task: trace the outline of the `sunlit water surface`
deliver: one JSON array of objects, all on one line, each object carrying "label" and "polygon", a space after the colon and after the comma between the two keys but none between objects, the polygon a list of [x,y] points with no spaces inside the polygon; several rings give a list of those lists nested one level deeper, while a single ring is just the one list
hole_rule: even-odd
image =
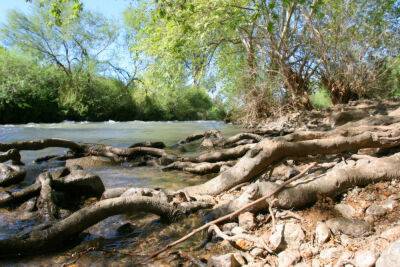
[{"label": "sunlit water surface", "polygon": [[[53,252],[48,254],[31,257],[7,259],[0,259],[3,265],[12,265],[19,264],[48,266],[53,265],[60,265],[74,262],[79,257],[77,265],[108,265],[114,263],[126,265],[134,265],[148,253],[171,240],[181,235],[202,222],[198,220],[198,216],[190,216],[181,222],[165,225],[158,221],[156,216],[139,214],[113,216],[90,228],[81,243],[63,252]],[[115,146],[126,147],[134,143],[145,141],[163,141],[169,148],[185,137],[194,133],[203,132],[209,129],[220,129],[225,136],[231,136],[241,130],[236,126],[217,121],[163,122],[145,122],[141,121],[123,122],[107,121],[109,122],[67,122],[47,124],[0,125],[0,142],[5,143],[17,141],[51,138],[60,138],[72,140],[77,142],[98,143],[103,143]],[[89,170],[98,174],[102,179],[107,188],[125,186],[148,187],[160,187],[172,189],[176,189],[203,182],[208,177],[201,177],[176,171],[170,172],[162,172],[158,167],[138,167],[114,166],[93,169]],[[54,163],[34,164],[33,160],[42,156],[65,153],[66,149],[51,148],[39,151],[24,151],[21,158],[26,164],[27,176],[23,183],[11,190],[18,190],[22,187],[32,183],[37,175],[45,169],[57,166],[61,163]],[[32,218],[16,217],[15,213],[0,209],[0,239],[4,239],[23,230],[28,230],[35,225],[36,221]],[[135,226],[128,231],[117,231],[118,227],[128,222]],[[78,254],[83,251],[90,251],[84,253]],[[190,242],[185,246],[191,246]]]}]

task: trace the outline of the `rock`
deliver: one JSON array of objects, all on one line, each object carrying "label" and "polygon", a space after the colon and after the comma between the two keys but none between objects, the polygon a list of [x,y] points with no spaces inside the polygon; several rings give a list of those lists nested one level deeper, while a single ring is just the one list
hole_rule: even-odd
[{"label": "rock", "polygon": [[283,224],[277,224],[274,231],[273,232],[269,238],[268,243],[269,243],[269,247],[274,251],[275,251],[282,248],[283,242],[283,236],[285,225]]},{"label": "rock", "polygon": [[160,165],[161,165],[165,166],[170,164],[176,161],[177,160],[177,156],[168,154],[163,156],[158,159]]},{"label": "rock", "polygon": [[353,254],[352,253],[348,251],[344,251],[340,256],[336,263],[335,262],[335,267],[339,267],[344,266],[350,262],[350,260],[353,256]]},{"label": "rock", "polygon": [[26,174],[26,171],[21,167],[16,165],[12,165],[1,163],[0,164],[0,186],[2,187],[7,186],[18,183],[24,179]]},{"label": "rock", "polygon": [[318,267],[322,266],[319,260],[317,259],[312,259],[311,264],[312,267]]},{"label": "rock", "polygon": [[73,159],[67,159],[66,162],[65,166],[68,167],[75,165],[81,166],[83,168],[91,168],[98,167],[111,166],[117,164],[111,159],[106,157],[96,156],[86,156],[88,157],[84,157]]},{"label": "rock", "polygon": [[225,233],[231,233],[232,229],[236,227],[238,227],[238,223],[234,222],[229,222],[231,223],[227,223],[222,226],[221,230]]},{"label": "rock", "polygon": [[349,236],[345,234],[341,234],[340,237],[340,243],[345,246],[346,246],[350,245],[353,240]]},{"label": "rock", "polygon": [[396,200],[392,199],[388,199],[386,200],[382,203],[382,207],[387,211],[392,211],[398,206],[398,202]]},{"label": "rock", "polygon": [[322,244],[328,241],[330,237],[330,230],[328,226],[324,223],[322,222],[318,222],[316,226],[315,234],[316,240],[318,244]]},{"label": "rock", "polygon": [[284,180],[289,179],[295,176],[301,172],[299,171],[298,170],[294,168],[291,168],[286,172],[285,177],[286,179]]},{"label": "rock", "polygon": [[296,263],[301,259],[299,252],[296,250],[289,249],[281,252],[278,255],[278,267],[288,267],[292,266]]},{"label": "rock", "polygon": [[218,256],[214,256],[209,259],[207,266],[210,267],[240,267],[241,265],[233,253],[231,253],[227,254]]},{"label": "rock", "polygon": [[67,175],[62,177],[58,177],[57,179],[53,178],[53,183],[54,189],[63,191],[67,191],[71,193],[84,195],[87,196],[94,196],[99,197],[104,193],[105,189],[104,185],[100,177],[94,174],[81,170],[73,170]]},{"label": "rock", "polygon": [[331,247],[329,248],[328,248],[321,250],[319,257],[322,260],[327,261],[331,261],[334,259],[335,259],[339,258],[342,253],[343,249],[340,247]]},{"label": "rock", "polygon": [[293,248],[298,248],[304,240],[305,239],[305,235],[302,229],[300,224],[291,222],[286,224],[285,223],[284,232],[284,240],[287,246]]},{"label": "rock", "polygon": [[346,218],[340,217],[336,217],[338,218],[329,219],[326,223],[327,225],[334,234],[342,233],[352,237],[360,237],[369,235],[372,231],[372,228],[370,224],[364,221],[360,220],[355,220],[357,219],[351,220]]},{"label": "rock", "polygon": [[235,240],[235,242],[236,246],[240,248],[242,250],[247,251],[251,250],[254,246],[253,242],[243,239],[237,239],[239,240]]},{"label": "rock", "polygon": [[387,211],[384,207],[378,204],[373,204],[369,207],[368,207],[365,213],[366,213],[366,215],[374,216],[379,217],[385,215]]},{"label": "rock", "polygon": [[241,213],[238,218],[239,226],[246,230],[250,230],[254,228],[255,226],[255,218],[253,213],[249,212],[243,212],[245,213]]},{"label": "rock", "polygon": [[389,267],[400,266],[400,239],[393,243],[387,248],[384,250],[378,259],[376,263],[376,267]]},{"label": "rock", "polygon": [[374,266],[376,261],[377,261],[377,257],[375,253],[369,250],[360,250],[362,251],[357,251],[354,258],[353,263],[355,266],[356,267],[372,267]]},{"label": "rock", "polygon": [[346,204],[337,204],[334,206],[334,210],[338,213],[343,217],[345,218],[352,219],[354,218],[356,214],[356,210],[351,206]]},{"label": "rock", "polygon": [[260,248],[259,248],[255,247],[257,248],[253,248],[250,252],[251,255],[255,257],[258,257],[263,255],[264,250]]},{"label": "rock", "polygon": [[388,240],[392,241],[397,239],[400,238],[400,225],[399,225],[388,229],[381,233],[380,237],[381,237]]}]

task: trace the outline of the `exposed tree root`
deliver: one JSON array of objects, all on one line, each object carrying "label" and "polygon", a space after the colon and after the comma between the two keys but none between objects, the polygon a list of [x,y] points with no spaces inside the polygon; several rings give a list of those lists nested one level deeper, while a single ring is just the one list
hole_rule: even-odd
[{"label": "exposed tree root", "polygon": [[182,161],[185,161],[197,163],[204,162],[217,162],[222,161],[235,160],[241,157],[249,150],[255,146],[255,144],[250,144],[246,145],[243,145],[232,148],[219,151],[205,153],[200,155],[196,157],[187,157],[182,159]]},{"label": "exposed tree root", "polygon": [[237,162],[237,164],[209,181],[200,185],[185,188],[184,191],[190,195],[195,194],[201,194],[216,195],[230,189],[235,185],[249,181],[263,173],[271,165],[285,158],[305,157],[310,155],[327,154],[335,154],[348,151],[354,151],[364,148],[369,148],[392,147],[400,144],[399,131],[395,128],[391,131],[387,131],[380,133],[376,133],[366,132],[362,134],[350,137],[340,137],[314,140],[295,142],[278,141],[265,139],[259,143]]},{"label": "exposed tree root", "polygon": [[233,145],[238,142],[244,140],[253,140],[256,142],[258,142],[262,140],[263,138],[262,136],[252,133],[240,133],[238,134],[228,138],[223,142],[223,146],[225,146],[225,147]]},{"label": "exposed tree root", "polygon": [[0,163],[3,162],[7,162],[5,161],[11,160],[13,165],[22,165],[21,158],[19,151],[16,149],[10,149],[4,153],[0,153]]},{"label": "exposed tree root", "polygon": [[218,173],[220,170],[222,166],[229,166],[229,167],[233,166],[236,162],[237,161],[224,161],[212,163],[206,162],[199,163],[185,162],[176,161],[163,168],[164,171],[171,170],[181,170],[192,173],[202,175],[212,173]]},{"label": "exposed tree root", "polygon": [[100,201],[91,206],[79,210],[63,220],[57,222],[45,229],[38,231],[33,231],[24,238],[13,238],[0,240],[0,254],[3,256],[7,255],[26,254],[55,248],[63,246],[63,242],[70,240],[75,237],[84,230],[93,225],[108,217],[119,214],[137,212],[147,212],[155,214],[167,220],[173,220],[183,215],[197,210],[203,208],[209,207],[209,204],[198,202],[194,202],[183,204],[176,206],[154,197],[138,196],[133,196],[129,197],[120,197]]}]

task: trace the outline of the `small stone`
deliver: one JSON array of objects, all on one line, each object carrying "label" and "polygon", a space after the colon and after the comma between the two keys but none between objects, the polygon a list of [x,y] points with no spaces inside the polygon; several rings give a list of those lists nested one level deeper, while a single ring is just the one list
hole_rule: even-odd
[{"label": "small stone", "polygon": [[328,226],[324,223],[322,222],[318,222],[316,226],[315,234],[316,238],[318,244],[322,244],[328,241],[330,237],[330,230]]},{"label": "small stone", "polygon": [[398,202],[396,200],[392,199],[388,199],[386,200],[382,203],[382,207],[388,211],[392,211],[398,206]]},{"label": "small stone", "polygon": [[360,237],[369,235],[372,231],[372,229],[371,225],[364,221],[355,219],[351,220],[346,218],[338,217],[337,218],[333,218],[326,221],[327,226],[329,227],[334,234],[337,234],[342,233],[352,237]]},{"label": "small stone", "polygon": [[364,217],[364,221],[370,224],[372,224],[376,221],[375,220],[374,216],[370,215]]},{"label": "small stone", "polygon": [[400,239],[393,243],[387,248],[384,250],[378,259],[376,263],[376,267],[389,267],[400,266]]},{"label": "small stone", "polygon": [[353,254],[352,253],[348,251],[344,251],[340,256],[335,265],[336,266],[343,266],[350,262],[350,260],[353,256]]},{"label": "small stone", "polygon": [[238,226],[238,223],[234,222],[229,222],[231,223],[227,223],[222,226],[221,230],[225,233],[231,233],[232,229]]},{"label": "small stone", "polygon": [[229,253],[224,255],[216,256],[211,257],[207,265],[209,267],[240,267],[241,265],[233,253]]},{"label": "small stone", "polygon": [[211,139],[207,138],[206,137],[200,145],[200,147],[208,149],[209,148],[213,148],[214,146],[214,145]]},{"label": "small stone", "polygon": [[281,252],[278,255],[278,267],[288,267],[292,266],[299,261],[301,257],[300,256],[299,252],[297,250],[293,250],[289,249]]},{"label": "small stone", "polygon": [[311,266],[314,267],[318,267],[322,266],[319,260],[317,259],[313,259],[311,262]]},{"label": "small stone", "polygon": [[254,228],[255,226],[255,218],[253,213],[249,212],[245,212],[241,214],[240,214],[238,218],[239,226],[246,230],[250,230]]},{"label": "small stone", "polygon": [[319,249],[316,247],[315,247],[308,243],[304,243],[300,245],[299,249],[301,256],[304,260],[308,259],[312,259],[311,258],[319,253]]},{"label": "small stone", "polygon": [[356,267],[372,267],[374,266],[377,259],[377,257],[375,253],[369,250],[364,250],[360,251],[355,252],[355,256],[353,262]]},{"label": "small stone", "polygon": [[340,247],[331,247],[326,249],[325,249],[321,251],[319,256],[320,258],[321,259],[325,261],[331,261],[334,259],[339,258],[342,252],[342,248]]},{"label": "small stone", "polygon": [[348,235],[342,234],[340,237],[340,241],[342,245],[346,246],[351,244],[352,240]]},{"label": "small stone", "polygon": [[388,240],[392,241],[397,239],[400,238],[400,225],[399,225],[388,229],[381,233],[380,237],[381,237]]},{"label": "small stone", "polygon": [[356,210],[351,206],[346,204],[337,204],[334,206],[334,210],[338,213],[343,217],[345,218],[352,219],[354,218],[356,214]]},{"label": "small stone", "polygon": [[248,240],[243,239],[239,239],[235,241],[236,246],[240,248],[242,250],[247,251],[253,248],[254,246],[253,242],[248,241]]},{"label": "small stone", "polygon": [[284,231],[284,240],[286,243],[288,247],[297,248],[298,248],[305,238],[305,235],[302,229],[300,224],[290,222],[292,223],[289,223],[285,224]]},{"label": "small stone", "polygon": [[369,207],[368,207],[365,213],[368,215],[379,217],[385,215],[387,211],[383,206],[377,204],[373,204]]},{"label": "small stone", "polygon": [[251,255],[255,257],[262,256],[264,251],[263,249],[259,248],[255,247],[257,248],[253,248],[250,252]]},{"label": "small stone", "polygon": [[285,225],[283,224],[277,224],[274,231],[269,238],[268,243],[269,241],[269,247],[274,251],[280,249],[282,246],[283,240],[283,236]]}]

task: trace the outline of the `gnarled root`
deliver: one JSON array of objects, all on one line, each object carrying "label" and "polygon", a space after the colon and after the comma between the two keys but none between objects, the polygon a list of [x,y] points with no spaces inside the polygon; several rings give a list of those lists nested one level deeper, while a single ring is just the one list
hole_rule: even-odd
[{"label": "gnarled root", "polygon": [[218,173],[220,170],[222,166],[229,166],[229,167],[233,166],[236,162],[237,161],[224,161],[212,163],[206,162],[201,163],[183,162],[178,161],[173,163],[172,163],[162,169],[163,171],[174,170],[181,170],[192,173],[202,175],[212,173]]},{"label": "gnarled root", "polygon": [[[400,152],[389,157],[377,158],[370,157],[346,164],[344,162],[337,165],[322,176],[313,177],[309,177],[289,185],[276,196],[276,206],[283,209],[301,208],[316,202],[319,196],[327,196],[333,198],[356,186],[365,186],[372,183],[391,180],[400,178]],[[229,203],[215,208],[214,213],[218,215],[229,213],[234,211],[251,202],[256,199],[268,194],[280,185],[270,182],[260,182],[250,185],[240,197]],[[252,208],[254,212],[267,208],[267,204],[263,203]]]},{"label": "gnarled root", "polygon": [[5,162],[9,160],[11,160],[13,165],[23,165],[23,163],[21,161],[21,157],[19,151],[16,149],[9,149],[9,150],[3,153],[0,153],[0,162]]},{"label": "gnarled root", "polygon": [[166,220],[173,220],[183,215],[197,210],[203,208],[209,207],[209,203],[197,202],[184,203],[177,206],[161,200],[157,197],[137,196],[133,196],[120,197],[100,201],[91,206],[79,210],[68,217],[51,225],[50,227],[37,231],[33,231],[23,238],[14,237],[6,240],[0,240],[0,254],[3,256],[11,254],[26,254],[49,249],[53,249],[64,245],[64,242],[69,240],[88,228],[104,219],[114,215],[135,212],[149,212],[160,216]]},{"label": "gnarled root", "polygon": [[249,150],[254,147],[255,147],[255,144],[246,144],[248,145],[243,145],[232,148],[219,151],[204,153],[196,157],[187,157],[182,159],[182,161],[192,162],[196,163],[207,162],[217,162],[222,161],[235,160],[241,157]]},{"label": "gnarled root", "polygon": [[348,151],[355,151],[362,148],[371,148],[392,147],[400,144],[399,132],[397,128],[392,128],[394,130],[375,133],[367,132],[351,137],[341,137],[313,140],[294,142],[290,142],[264,139],[253,148],[232,167],[209,181],[200,185],[185,188],[184,191],[190,195],[195,194],[201,194],[216,195],[230,189],[236,185],[247,182],[265,172],[269,166],[285,158],[290,158],[303,157],[311,155],[326,154],[335,154]]}]

